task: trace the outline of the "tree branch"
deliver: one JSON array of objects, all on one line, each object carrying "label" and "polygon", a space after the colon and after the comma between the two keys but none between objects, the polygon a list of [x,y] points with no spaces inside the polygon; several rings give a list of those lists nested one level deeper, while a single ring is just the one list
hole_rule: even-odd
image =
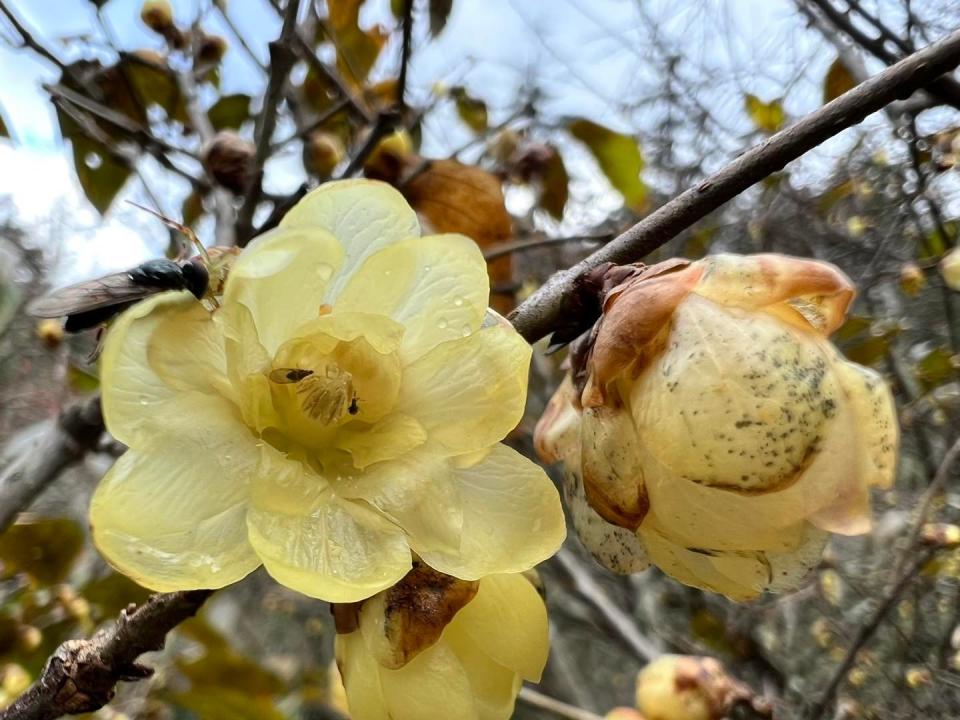
[{"label": "tree branch", "polygon": [[43,57],[63,71],[67,66],[49,50],[39,42],[35,38],[32,34],[13,13],[10,9],[7,8],[6,3],[0,0],[0,11],[6,17],[23,40],[24,45]]},{"label": "tree branch", "polygon": [[289,0],[284,12],[282,28],[279,38],[270,44],[270,72],[261,110],[255,125],[255,135],[256,153],[248,187],[238,214],[236,235],[238,245],[243,246],[251,239],[253,215],[262,196],[263,169],[272,147],[271,142],[277,119],[279,106],[287,79],[296,59],[293,46],[298,34],[296,23],[301,0]]},{"label": "tree branch", "polygon": [[102,631],[89,640],[71,640],[62,644],[48,661],[37,681],[6,709],[0,712],[0,720],[52,720],[66,714],[77,714],[95,711],[112,700],[117,682],[139,680],[150,676],[153,670],[136,662],[141,654],[163,649],[166,634],[178,624],[195,615],[213,590],[195,590],[154,595],[138,608],[132,605],[123,611],[114,627]]},{"label": "tree branch", "polygon": [[811,149],[894,101],[908,96],[917,89],[925,86],[960,64],[960,30],[895,64],[748,151],[716,173],[662,206],[611,242],[572,268],[555,275],[511,314],[510,319],[521,334],[531,343],[546,336],[562,325],[572,331],[588,329],[596,318],[575,316],[583,313],[577,299],[577,280],[585,273],[606,262],[625,263],[638,261],[717,208]]},{"label": "tree branch", "polygon": [[14,461],[0,475],[0,533],[4,532],[14,520],[19,512],[27,508],[30,504],[62,471],[82,459],[87,452],[95,448],[104,430],[99,395],[83,404],[72,406],[61,413],[54,426],[41,440],[38,446],[29,450],[29,456],[22,462]]},{"label": "tree branch", "polygon": [[568,720],[603,720],[599,715],[581,708],[573,706],[539,692],[529,687],[522,687],[517,698],[522,703],[546,712],[556,717]]}]

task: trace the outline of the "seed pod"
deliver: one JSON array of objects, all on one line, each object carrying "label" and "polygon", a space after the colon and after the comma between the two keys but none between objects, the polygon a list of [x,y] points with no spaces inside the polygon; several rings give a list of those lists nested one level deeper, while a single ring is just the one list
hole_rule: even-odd
[{"label": "seed pod", "polygon": [[256,150],[254,144],[231,131],[221,131],[206,145],[202,152],[203,166],[216,182],[236,195],[243,194],[249,182]]}]

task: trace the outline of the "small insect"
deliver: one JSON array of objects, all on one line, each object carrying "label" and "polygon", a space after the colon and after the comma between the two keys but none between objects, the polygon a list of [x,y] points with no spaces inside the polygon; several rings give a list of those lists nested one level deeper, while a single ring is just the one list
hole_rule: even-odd
[{"label": "small insect", "polygon": [[[47,318],[66,317],[65,331],[75,333],[102,325],[124,310],[151,295],[170,290],[187,290],[200,300],[204,298],[211,283],[211,270],[215,263],[190,229],[155,212],[137,205],[142,209],[160,218],[164,223],[186,235],[201,253],[192,259],[157,259],[148,261],[134,268],[56,290],[35,300],[26,309],[33,316]],[[219,252],[214,255],[219,258],[224,252]]]},{"label": "small insect", "polygon": [[359,401],[352,380],[352,375],[334,365],[329,365],[322,376],[309,369],[289,368],[278,368],[271,371],[268,376],[270,381],[279,384],[297,384],[296,393],[302,396],[301,407],[308,416],[314,419],[318,419],[325,424],[330,424],[341,418],[345,412],[353,416],[359,414]]}]

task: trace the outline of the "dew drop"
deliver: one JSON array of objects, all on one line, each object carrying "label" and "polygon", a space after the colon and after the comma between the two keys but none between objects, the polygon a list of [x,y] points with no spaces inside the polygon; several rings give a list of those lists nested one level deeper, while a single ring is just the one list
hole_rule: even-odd
[{"label": "dew drop", "polygon": [[464,337],[469,337],[472,333],[471,327],[466,324],[462,326],[461,331],[461,335]]},{"label": "dew drop", "polygon": [[149,402],[146,396],[140,396],[139,401],[140,405],[146,406]]},{"label": "dew drop", "polygon": [[441,329],[446,329],[448,325],[448,323],[446,319],[441,317],[438,321],[437,326]]},{"label": "dew drop", "polygon": [[423,272],[428,272],[431,270],[431,266],[429,265],[425,265],[423,269]]},{"label": "dew drop", "polygon": [[456,307],[460,307],[464,304],[464,300],[463,298],[458,296],[459,297],[455,297],[453,302]]}]

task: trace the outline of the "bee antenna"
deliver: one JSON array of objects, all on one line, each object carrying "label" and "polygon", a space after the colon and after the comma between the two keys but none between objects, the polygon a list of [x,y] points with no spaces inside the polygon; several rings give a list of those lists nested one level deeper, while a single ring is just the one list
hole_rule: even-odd
[{"label": "bee antenna", "polygon": [[210,267],[211,261],[206,249],[192,229],[185,225],[177,222],[159,212],[139,204],[131,200],[127,199],[127,203],[160,219],[165,225],[187,237],[190,242],[197,248],[205,263]]}]

